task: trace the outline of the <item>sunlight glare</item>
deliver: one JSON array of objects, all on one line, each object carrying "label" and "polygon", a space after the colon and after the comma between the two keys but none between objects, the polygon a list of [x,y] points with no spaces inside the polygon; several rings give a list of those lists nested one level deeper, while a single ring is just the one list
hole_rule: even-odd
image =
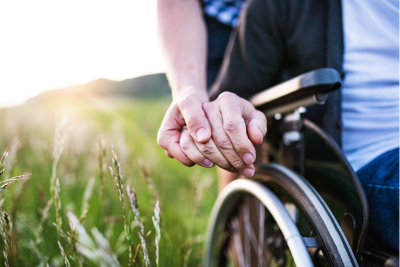
[{"label": "sunlight glare", "polygon": [[136,1],[79,1],[75,0],[63,1],[46,0],[38,1],[10,1],[0,0],[0,106],[9,106],[21,103],[27,99],[44,91],[88,82],[101,77],[114,80],[121,80],[151,73],[163,72],[164,68],[157,41],[156,26],[156,0]]}]

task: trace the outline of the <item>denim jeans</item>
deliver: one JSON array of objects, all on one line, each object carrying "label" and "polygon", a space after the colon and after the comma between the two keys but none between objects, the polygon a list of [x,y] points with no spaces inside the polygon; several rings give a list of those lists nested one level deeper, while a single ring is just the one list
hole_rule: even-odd
[{"label": "denim jeans", "polygon": [[357,172],[357,174],[362,184],[368,199],[370,210],[370,224],[369,241],[382,250],[390,250],[397,253],[399,249],[399,148],[384,153],[370,162]]}]

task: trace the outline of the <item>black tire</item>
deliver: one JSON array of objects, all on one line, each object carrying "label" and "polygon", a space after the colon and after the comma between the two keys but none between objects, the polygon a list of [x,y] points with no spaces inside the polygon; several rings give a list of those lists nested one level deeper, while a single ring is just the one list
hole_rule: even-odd
[{"label": "black tire", "polygon": [[[252,179],[257,182],[270,189],[283,202],[289,200],[294,203],[307,222],[316,240],[320,240],[320,247],[309,250],[314,262],[317,261],[315,253],[322,252],[325,261],[323,262],[329,266],[358,266],[356,259],[336,220],[323,200],[310,184],[301,176],[286,168],[280,165],[274,164],[267,164],[257,168],[256,172]],[[252,195],[252,193],[245,190],[231,195],[225,201],[221,201],[220,210],[214,213],[218,214],[212,217],[209,223],[209,230],[207,240],[204,266],[212,266],[211,261],[214,265],[218,262],[217,266],[226,266],[226,250],[229,245],[230,238],[225,235],[232,235],[232,231],[229,230],[229,225],[235,216],[240,216],[240,203],[243,203],[243,195]],[[218,255],[218,259],[210,260],[210,257],[214,257]],[[273,248],[270,252],[276,253]],[[253,267],[258,265],[249,264]],[[283,266],[292,266],[284,264]]]}]

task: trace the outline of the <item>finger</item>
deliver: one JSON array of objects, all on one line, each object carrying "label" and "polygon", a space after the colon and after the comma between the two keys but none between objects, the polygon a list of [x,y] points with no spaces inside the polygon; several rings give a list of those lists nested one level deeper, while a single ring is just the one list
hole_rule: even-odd
[{"label": "finger", "polygon": [[213,135],[213,139],[216,145],[219,150],[223,155],[231,164],[236,170],[246,177],[251,177],[254,173],[254,166],[251,164],[246,164],[241,158],[236,151],[228,135],[226,134],[224,129],[221,115],[216,105],[212,104],[205,106],[206,113],[210,121]]},{"label": "finger", "polygon": [[207,158],[215,164],[224,169],[231,172],[237,172],[237,171],[224,156],[218,149],[213,140],[214,139],[210,139],[207,143],[200,143],[195,141],[195,143],[200,152]]},{"label": "finger", "polygon": [[186,155],[181,149],[179,143],[181,134],[181,130],[184,123],[183,117],[180,114],[178,107],[174,105],[171,105],[166,114],[164,118],[161,126],[159,130],[157,138],[157,142],[166,152],[167,156],[172,157],[176,159],[180,162],[186,166],[193,166],[194,164]]},{"label": "finger", "polygon": [[164,132],[165,140],[168,144],[166,150],[168,154],[186,166],[190,167],[196,164],[183,152],[181,148],[180,143],[181,132],[177,131],[170,131],[165,133]]},{"label": "finger", "polygon": [[190,134],[196,142],[204,143],[210,140],[211,136],[211,128],[203,110],[202,107],[203,102],[200,99],[193,95],[185,97],[177,103],[187,126]]},{"label": "finger", "polygon": [[244,118],[243,117],[243,112],[245,101],[234,94],[230,93],[225,95],[221,94],[219,102],[220,102],[219,106],[220,112],[222,116],[223,127],[225,132],[228,136],[232,143],[235,150],[242,160],[247,164],[252,164],[256,158],[256,154],[254,146],[247,135],[247,130]]},{"label": "finger", "polygon": [[[222,131],[215,131],[215,134],[213,134],[213,137],[219,150],[220,150],[223,155],[237,171],[246,177],[250,177],[254,176],[255,168],[253,164],[246,164],[239,156],[235,150],[232,143],[227,135]],[[213,133],[214,133],[214,127],[213,129]]]},{"label": "finger", "polygon": [[261,144],[265,135],[267,131],[267,120],[265,116],[262,112],[255,110],[248,116],[248,117],[245,122],[246,122],[247,126],[247,132],[250,139],[254,144]]},{"label": "finger", "polygon": [[183,127],[181,134],[180,141],[180,145],[181,149],[191,160],[194,163],[204,167],[209,168],[213,167],[214,164],[202,154],[201,153],[198,149],[196,145],[188,131],[187,127]]}]

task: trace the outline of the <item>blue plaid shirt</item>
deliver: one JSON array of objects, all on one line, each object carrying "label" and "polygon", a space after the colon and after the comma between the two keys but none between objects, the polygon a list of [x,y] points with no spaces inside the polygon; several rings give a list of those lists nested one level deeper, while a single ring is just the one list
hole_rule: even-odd
[{"label": "blue plaid shirt", "polygon": [[216,19],[220,22],[226,25],[233,27],[237,27],[239,23],[239,19],[240,11],[245,0],[202,0],[204,4],[204,13],[207,15]]}]

